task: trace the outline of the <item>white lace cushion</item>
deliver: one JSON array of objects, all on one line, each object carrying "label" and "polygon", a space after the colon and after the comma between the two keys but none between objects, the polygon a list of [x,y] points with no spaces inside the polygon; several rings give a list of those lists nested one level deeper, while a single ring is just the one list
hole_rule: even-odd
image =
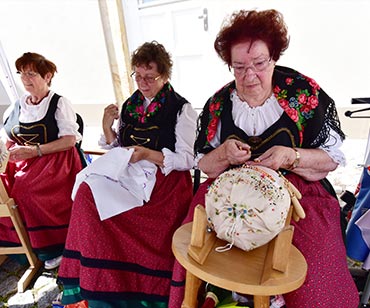
[{"label": "white lace cushion", "polygon": [[272,239],[283,229],[290,205],[290,195],[284,184],[284,179],[280,177],[278,173],[271,169],[259,166],[245,166],[229,170],[220,175],[211,185],[206,195],[205,202],[206,211],[209,223],[216,233],[218,238],[222,239],[246,251],[254,249],[267,243]]}]

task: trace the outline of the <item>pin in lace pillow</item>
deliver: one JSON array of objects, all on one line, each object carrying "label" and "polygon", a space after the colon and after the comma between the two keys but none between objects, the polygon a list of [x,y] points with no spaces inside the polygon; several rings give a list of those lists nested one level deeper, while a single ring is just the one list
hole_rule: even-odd
[{"label": "pin in lace pillow", "polygon": [[205,202],[206,211],[209,225],[216,233],[218,238],[229,242],[225,249],[235,246],[247,251],[254,249],[265,244],[274,238],[284,227],[291,202],[290,195],[285,185],[285,179],[272,169],[260,166],[245,166],[228,170],[217,177],[210,187],[206,195]]}]

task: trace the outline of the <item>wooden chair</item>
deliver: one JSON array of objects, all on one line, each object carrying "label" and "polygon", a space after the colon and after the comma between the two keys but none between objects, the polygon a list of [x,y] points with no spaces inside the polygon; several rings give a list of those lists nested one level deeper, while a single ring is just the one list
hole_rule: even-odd
[{"label": "wooden chair", "polygon": [[207,232],[207,221],[204,207],[198,204],[194,213],[194,221],[180,227],[173,236],[172,249],[177,260],[186,270],[185,296],[183,301],[182,308],[194,308],[198,307],[197,297],[199,288],[203,280],[224,289],[254,296],[254,308],[270,308],[269,296],[287,293],[299,288],[304,282],[307,271],[307,264],[304,257],[296,247],[292,245],[292,240],[294,228],[290,223],[292,215],[297,220],[304,217],[304,212],[296,198],[301,196],[296,189],[292,196],[292,205],[287,218],[286,225],[282,232],[266,245],[247,252],[236,247],[224,252],[216,252],[215,247],[225,246],[225,242],[217,238],[215,232]]},{"label": "wooden chair", "polygon": [[[25,254],[30,265],[20,279],[17,286],[18,288],[18,292],[24,292],[33,278],[37,273],[42,265],[41,261],[37,259],[36,255],[33,253],[28,236],[21,219],[16,205],[13,199],[9,197],[1,179],[0,182],[0,217],[9,217],[12,222],[20,240],[22,246],[12,247],[0,247],[0,266],[6,259],[9,254]],[[8,153],[2,149],[0,160],[0,173],[4,172],[5,170],[8,159]]]}]

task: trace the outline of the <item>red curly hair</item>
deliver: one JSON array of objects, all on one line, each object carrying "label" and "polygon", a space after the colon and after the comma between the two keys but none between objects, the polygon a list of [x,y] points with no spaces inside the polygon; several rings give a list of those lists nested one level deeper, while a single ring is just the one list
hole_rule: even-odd
[{"label": "red curly hair", "polygon": [[240,42],[261,40],[267,44],[271,57],[274,61],[278,60],[284,51],[288,48],[289,42],[287,27],[284,21],[282,14],[274,9],[261,11],[251,10],[250,11],[242,10],[235,12],[226,20],[224,22],[218,34],[214,43],[214,47],[218,55],[226,64],[231,65],[231,47]]}]

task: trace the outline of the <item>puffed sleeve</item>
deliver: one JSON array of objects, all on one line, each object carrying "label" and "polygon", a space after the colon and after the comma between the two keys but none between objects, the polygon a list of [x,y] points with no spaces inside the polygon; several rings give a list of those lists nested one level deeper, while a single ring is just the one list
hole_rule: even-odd
[{"label": "puffed sleeve", "polygon": [[71,103],[68,99],[64,97],[60,97],[58,102],[57,109],[55,113],[55,117],[59,130],[58,137],[70,135],[76,135],[76,142],[80,141],[82,138],[81,134],[78,131],[77,117],[72,107]]},{"label": "puffed sleeve", "polygon": [[184,104],[182,112],[177,116],[177,122],[175,130],[176,138],[175,149],[175,153],[166,148],[162,149],[162,152],[164,156],[164,167],[161,168],[162,172],[166,175],[170,173],[173,170],[189,170],[194,167],[194,145],[196,134],[196,124],[198,115],[191,105],[190,103]]}]

